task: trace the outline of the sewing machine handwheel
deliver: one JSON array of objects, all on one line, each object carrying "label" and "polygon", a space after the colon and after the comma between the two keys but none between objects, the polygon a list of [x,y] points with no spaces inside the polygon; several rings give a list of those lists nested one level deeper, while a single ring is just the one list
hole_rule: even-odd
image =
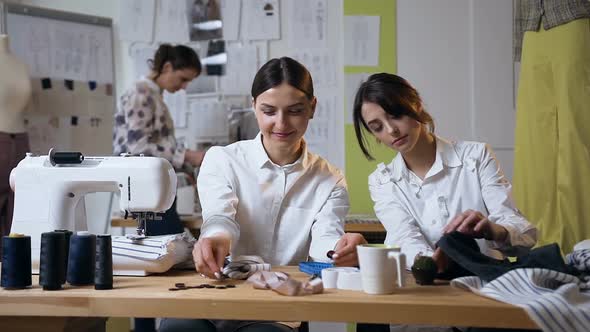
[{"label": "sewing machine handwheel", "polygon": [[53,147],[49,152],[49,159],[50,163],[54,166],[60,164],[80,164],[85,159],[81,152],[57,152]]}]

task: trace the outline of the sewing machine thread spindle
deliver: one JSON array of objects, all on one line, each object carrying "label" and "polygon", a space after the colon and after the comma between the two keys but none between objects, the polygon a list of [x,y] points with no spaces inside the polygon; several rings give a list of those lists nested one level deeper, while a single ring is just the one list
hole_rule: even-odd
[{"label": "sewing machine thread spindle", "polygon": [[79,164],[83,162],[84,156],[79,152],[57,152],[52,148],[49,152],[49,160],[52,165],[55,166],[59,164]]}]

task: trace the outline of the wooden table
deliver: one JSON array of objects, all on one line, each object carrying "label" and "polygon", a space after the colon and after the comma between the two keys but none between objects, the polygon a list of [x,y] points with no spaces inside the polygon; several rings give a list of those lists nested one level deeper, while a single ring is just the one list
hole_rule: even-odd
[{"label": "wooden table", "polygon": [[[350,215],[347,219],[345,225],[345,232],[385,232],[383,225],[375,219],[362,216]],[[202,220],[201,215],[181,215],[180,217],[185,227],[186,227],[192,230],[197,230],[201,228]],[[111,227],[129,227],[133,228],[137,227],[137,222],[131,218],[125,219],[118,217],[113,217],[111,220]]]},{"label": "wooden table", "polygon": [[[34,288],[22,290],[0,290],[0,323],[3,327],[24,322],[24,316],[133,317],[168,317],[191,318],[242,319],[286,321],[325,321],[444,325],[449,326],[473,326],[507,328],[537,328],[523,309],[478,296],[472,293],[452,288],[448,285],[420,286],[415,284],[412,277],[408,276],[409,287],[402,289],[391,295],[369,295],[362,292],[328,289],[322,294],[297,297],[282,296],[270,290],[254,290],[252,286],[241,281],[229,281],[238,285],[235,289],[195,289],[176,291],[168,291],[178,282],[194,285],[213,282],[200,277],[192,271],[172,271],[166,274],[143,277],[115,277],[115,290],[97,291],[90,287],[72,287],[68,285],[62,291],[43,291],[38,284],[36,275],[33,280]],[[293,267],[278,267],[303,281],[307,276]]]}]

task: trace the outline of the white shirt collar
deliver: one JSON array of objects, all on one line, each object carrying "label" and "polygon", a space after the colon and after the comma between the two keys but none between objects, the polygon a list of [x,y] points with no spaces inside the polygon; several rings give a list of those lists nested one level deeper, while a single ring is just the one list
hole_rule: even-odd
[{"label": "white shirt collar", "polygon": [[446,167],[452,168],[453,167],[457,167],[462,165],[462,162],[459,157],[452,143],[440,137],[436,137],[436,158],[434,163],[431,168],[426,175],[425,178],[427,178],[433,175],[437,174],[441,171]]},{"label": "white shirt collar", "polygon": [[[268,163],[275,165],[270,159],[263,145],[261,132],[260,131],[252,142],[252,158],[254,161],[256,167],[260,168],[264,167]],[[288,165],[280,166],[278,167],[291,168],[300,164],[303,168],[307,168],[309,165],[309,159],[306,141],[302,139],[302,152],[300,157],[293,163]]]},{"label": "white shirt collar", "polygon": [[[436,136],[436,156],[435,161],[425,178],[427,178],[438,173],[444,169],[444,167],[457,167],[463,165],[454,147],[453,143],[437,136]],[[400,181],[402,177],[409,179],[409,170],[401,154],[399,152],[388,167],[393,170],[392,172],[392,180],[396,181]]]}]

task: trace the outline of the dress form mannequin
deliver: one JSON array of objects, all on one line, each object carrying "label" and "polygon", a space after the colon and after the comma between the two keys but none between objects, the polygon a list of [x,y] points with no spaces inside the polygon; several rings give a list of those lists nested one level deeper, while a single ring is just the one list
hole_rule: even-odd
[{"label": "dress form mannequin", "polygon": [[0,106],[0,132],[9,133],[21,133],[25,132],[24,119],[23,113],[25,110],[30,99],[32,89],[27,67],[23,62],[10,53],[9,46],[9,39],[7,35],[0,35],[0,74]]},{"label": "dress form mannequin", "polygon": [[[28,136],[25,131],[24,112],[31,98],[31,83],[26,65],[10,53],[8,36],[0,34],[0,153],[0,235],[7,235],[10,231],[14,204],[14,195],[9,185],[9,173],[25,155],[29,150]],[[1,244],[2,237],[0,236],[0,254],[2,250]]]}]

